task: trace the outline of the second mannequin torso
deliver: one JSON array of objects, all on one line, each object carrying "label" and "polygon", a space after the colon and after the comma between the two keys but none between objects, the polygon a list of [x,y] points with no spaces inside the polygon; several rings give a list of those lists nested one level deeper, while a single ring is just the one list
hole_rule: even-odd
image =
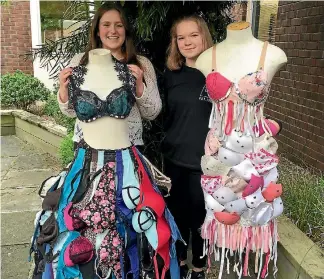
[{"label": "second mannequin torso", "polygon": [[[231,81],[236,82],[248,73],[258,71],[258,65],[264,43],[261,41],[253,37],[251,27],[244,30],[227,30],[227,38],[216,46],[216,61],[217,71]],[[287,58],[284,52],[279,48],[273,45],[268,45],[265,60],[264,69],[268,77],[268,82],[270,82],[278,70],[280,68],[287,62]],[[212,70],[212,56],[213,48],[210,48],[199,56],[196,62],[196,68],[200,70],[206,77]]]}]

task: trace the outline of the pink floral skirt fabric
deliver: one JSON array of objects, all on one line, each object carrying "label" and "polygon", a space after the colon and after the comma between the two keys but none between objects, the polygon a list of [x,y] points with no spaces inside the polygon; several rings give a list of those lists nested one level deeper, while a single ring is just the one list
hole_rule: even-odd
[{"label": "pink floral skirt fabric", "polygon": [[115,162],[107,162],[103,167],[99,183],[93,197],[83,210],[80,211],[79,216],[89,227],[91,227],[94,233],[102,233],[108,229],[108,232],[104,238],[97,252],[99,256],[99,267],[103,262],[114,271],[116,278],[122,278],[120,262],[120,257],[123,251],[123,242],[117,231],[115,223],[116,219],[115,214],[116,194],[115,175]]}]

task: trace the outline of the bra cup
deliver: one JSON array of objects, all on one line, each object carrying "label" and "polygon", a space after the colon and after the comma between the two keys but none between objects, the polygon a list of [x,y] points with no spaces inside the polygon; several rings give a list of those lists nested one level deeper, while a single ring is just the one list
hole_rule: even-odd
[{"label": "bra cup", "polygon": [[246,181],[244,179],[237,177],[233,177],[229,179],[225,182],[225,187],[226,187],[230,188],[233,192],[237,194],[242,192],[247,185],[248,185]]},{"label": "bra cup", "polygon": [[280,184],[270,183],[266,189],[262,191],[262,194],[265,200],[269,201],[267,202],[271,202],[275,199],[281,196],[283,190],[282,189],[282,185]]},{"label": "bra cup", "polygon": [[264,201],[264,198],[262,194],[261,188],[258,189],[258,190],[253,193],[253,194],[246,197],[245,196],[245,201],[248,208],[256,208],[260,203]]},{"label": "bra cup", "polygon": [[270,220],[273,215],[273,208],[271,204],[266,202],[262,202],[255,208],[254,208],[250,217],[250,220],[254,226],[261,226],[269,222]]},{"label": "bra cup", "polygon": [[141,233],[149,229],[153,224],[155,222],[153,213],[148,209],[142,209],[141,211],[137,212],[134,213],[132,217],[132,224],[134,229],[137,233]]},{"label": "bra cup", "polygon": [[244,154],[237,153],[223,147],[220,147],[218,153],[218,158],[222,163],[231,167],[240,164],[244,159]]},{"label": "bra cup", "polygon": [[66,175],[66,171],[62,171],[61,173],[55,176],[52,176],[43,181],[38,193],[43,200],[47,193],[48,193],[51,191],[55,191],[63,186],[64,179]]},{"label": "bra cup", "polygon": [[244,190],[242,194],[243,198],[244,197],[248,196],[252,194],[260,188],[262,188],[263,184],[264,184],[264,180],[262,176],[256,176],[252,174],[251,179],[249,183]]},{"label": "bra cup", "polygon": [[271,137],[266,134],[263,134],[263,135],[255,139],[255,150],[259,150],[263,149],[273,154],[276,154],[278,148],[278,144],[274,137]]},{"label": "bra cup", "polygon": [[54,243],[56,240],[59,234],[59,230],[58,226],[54,213],[52,213],[47,219],[41,227],[40,232],[40,233],[37,239],[37,243],[38,245],[42,245],[45,243]]},{"label": "bra cup", "polygon": [[267,84],[267,76],[265,72],[263,71],[256,71],[258,72],[251,73],[247,75],[240,79],[238,83],[240,99],[241,98],[252,104],[262,93]]},{"label": "bra cup", "polygon": [[269,185],[271,182],[275,183],[277,182],[279,178],[278,170],[275,166],[275,168],[272,168],[264,177],[264,187],[262,188],[266,189]]},{"label": "bra cup", "polygon": [[228,213],[230,212],[216,212],[215,214],[215,218],[221,223],[227,225],[232,225],[236,223],[240,220],[240,216],[236,213],[234,212]]},{"label": "bra cup", "polygon": [[147,239],[150,244],[155,251],[164,247],[166,243],[170,240],[171,235],[171,231],[169,226],[165,218],[161,217],[162,218],[158,218],[156,222],[153,222],[153,224],[149,229],[144,232]]},{"label": "bra cup", "polygon": [[226,78],[219,73],[215,72],[214,73],[210,73],[206,78],[206,86],[209,97],[214,101],[217,102],[221,100],[226,97],[232,85],[232,82],[231,82]]},{"label": "bra cup", "polygon": [[232,130],[231,134],[227,137],[226,146],[228,148],[236,152],[243,153],[251,152],[252,150],[253,144],[252,137],[249,135],[244,135],[240,132],[238,132],[234,130]]},{"label": "bra cup", "polygon": [[246,211],[245,210],[241,216],[240,222],[242,226],[253,226],[253,224],[251,220],[251,218],[254,212],[254,209],[252,209],[248,208]]},{"label": "bra cup", "polygon": [[80,236],[79,236],[70,243],[66,248],[64,252],[64,261],[65,265],[70,267],[79,264],[84,264],[90,261],[93,257],[94,253],[94,249],[93,245],[86,237]]},{"label": "bra cup", "polygon": [[212,155],[216,153],[221,145],[216,135],[215,134],[215,129],[213,128],[211,129],[210,129],[207,135],[205,143],[205,154],[208,155]]},{"label": "bra cup", "polygon": [[226,211],[231,212],[235,212],[240,215],[241,214],[246,210],[247,210],[247,206],[244,199],[242,198],[226,203],[224,206],[226,210]]},{"label": "bra cup", "polygon": [[42,205],[42,209],[46,211],[46,210],[50,210],[55,211],[58,209],[60,199],[62,190],[62,188],[59,188],[54,191],[50,192],[47,192],[47,193],[43,200]]},{"label": "bra cup", "polygon": [[78,119],[82,120],[86,120],[90,119],[94,117],[98,114],[98,110],[96,106],[85,101],[77,101],[77,103],[75,107],[75,111],[77,115]]},{"label": "bra cup", "polygon": [[221,204],[224,205],[229,202],[237,199],[237,197],[235,193],[229,188],[225,187],[222,187],[213,193],[212,197]]},{"label": "bra cup", "polygon": [[252,174],[259,176],[258,172],[257,171],[254,167],[252,163],[249,159],[245,159],[239,164],[231,168],[235,172],[235,174],[247,181],[251,180]]},{"label": "bra cup", "polygon": [[125,204],[128,209],[135,209],[138,204],[139,204],[140,198],[140,191],[139,187],[133,186],[124,186],[122,190],[122,197]]},{"label": "bra cup", "polygon": [[224,208],[218,201],[214,199],[211,195],[204,193],[205,203],[206,210],[209,210],[215,212],[220,212],[224,210]]},{"label": "bra cup", "polygon": [[225,176],[229,173],[230,169],[231,168],[214,157],[212,156],[207,155],[203,155],[201,159],[201,166],[202,170],[205,175],[214,176]]},{"label": "bra cup", "polygon": [[272,204],[273,208],[273,214],[271,218],[272,219],[279,217],[283,212],[284,209],[283,202],[281,198],[282,197],[279,197],[275,199],[274,200]]},{"label": "bra cup", "polygon": [[245,154],[245,157],[251,161],[258,173],[263,175],[270,171],[271,169],[276,167],[279,161],[279,159],[277,155],[271,153],[266,151],[266,150],[261,148],[261,149],[256,152],[252,152]]},{"label": "bra cup", "polygon": [[222,177],[220,176],[210,176],[202,175],[201,178],[201,185],[204,191],[205,192],[209,194],[213,194],[216,190],[223,186]]},{"label": "bra cup", "polygon": [[145,192],[143,195],[143,200],[137,205],[136,210],[136,211],[140,211],[142,208],[146,208],[149,209],[156,214],[156,216],[160,217],[163,215],[165,208],[166,205],[162,195],[159,194],[155,192]]},{"label": "bra cup", "polygon": [[130,109],[128,104],[127,93],[128,92],[123,89],[120,90],[121,94],[117,96],[113,99],[113,103],[112,101],[107,102],[105,111],[110,114],[117,115],[125,115],[129,114]]}]

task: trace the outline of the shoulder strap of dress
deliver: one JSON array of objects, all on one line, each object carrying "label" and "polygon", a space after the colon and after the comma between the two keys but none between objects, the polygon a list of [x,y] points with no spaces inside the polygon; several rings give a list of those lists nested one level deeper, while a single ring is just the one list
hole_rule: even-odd
[{"label": "shoulder strap of dress", "polygon": [[214,44],[212,51],[212,71],[216,71],[216,44]]},{"label": "shoulder strap of dress", "polygon": [[262,51],[261,54],[259,63],[258,68],[258,70],[260,70],[264,69],[264,65],[266,54],[268,43],[268,41],[265,41],[263,45]]}]

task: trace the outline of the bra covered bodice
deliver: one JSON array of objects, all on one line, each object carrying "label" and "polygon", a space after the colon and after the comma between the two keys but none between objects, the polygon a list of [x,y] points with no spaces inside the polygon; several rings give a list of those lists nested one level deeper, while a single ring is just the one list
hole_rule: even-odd
[{"label": "bra covered bodice", "polygon": [[[216,48],[214,45],[212,52],[212,72],[207,75],[205,89],[202,94],[201,98],[211,100],[213,104],[213,109],[210,117],[209,128],[215,128],[220,141],[224,141],[226,136],[230,135],[233,129],[250,134],[254,137],[258,137],[260,129],[264,128],[266,133],[271,134],[264,120],[263,112],[264,104],[268,96],[270,85],[268,81],[267,74],[264,70],[264,65],[268,42],[264,42],[257,71],[249,73],[241,78],[238,82],[231,81],[216,70]],[[252,127],[256,124],[255,128]]]},{"label": "bra covered bodice", "polygon": [[72,68],[72,75],[70,76],[69,91],[69,106],[75,110],[78,119],[83,122],[90,122],[102,117],[107,116],[122,119],[128,116],[135,102],[135,79],[131,74],[126,64],[118,61],[117,59],[113,58],[115,65],[115,69],[118,75],[118,79],[122,81],[123,85],[122,86],[111,91],[107,96],[105,100],[100,99],[95,92],[87,90],[83,90],[79,87],[84,83],[84,78],[87,73],[87,67],[82,65]]},{"label": "bra covered bodice", "polygon": [[258,70],[254,72],[249,73],[243,77],[236,83],[233,82],[224,76],[216,70],[216,48],[214,45],[213,52],[213,63],[212,72],[207,75],[206,80],[206,87],[208,95],[210,99],[217,103],[221,102],[226,99],[231,95],[251,105],[256,105],[264,102],[268,94],[268,88],[267,73],[263,70],[264,64],[265,55],[267,46],[267,42],[265,42],[260,59]]},{"label": "bra covered bodice", "polygon": [[239,82],[235,83],[231,81],[218,72],[213,72],[209,74],[206,79],[206,88],[209,96],[212,100],[216,102],[220,102],[224,100],[231,95],[236,96],[243,101],[249,104],[254,105],[258,104],[265,100],[268,94],[268,90],[267,74],[262,70],[258,70],[258,71],[250,73],[241,78]]}]

